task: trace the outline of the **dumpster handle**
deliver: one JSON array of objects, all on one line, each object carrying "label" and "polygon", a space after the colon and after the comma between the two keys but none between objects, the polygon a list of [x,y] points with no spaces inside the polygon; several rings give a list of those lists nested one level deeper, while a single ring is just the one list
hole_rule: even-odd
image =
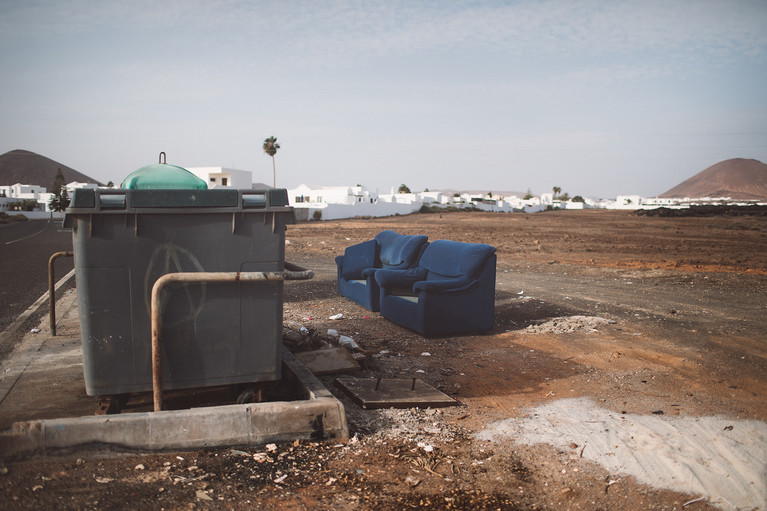
[{"label": "dumpster handle", "polygon": [[49,316],[51,335],[56,336],[55,306],[56,300],[55,301],[54,276],[54,264],[55,260],[61,257],[72,257],[74,252],[57,252],[52,255],[49,260],[48,265],[49,303]]},{"label": "dumpster handle", "polygon": [[[158,163],[161,164],[166,164],[166,153],[163,151],[164,152],[160,152],[158,159]],[[164,159],[165,161],[163,161]]]},{"label": "dumpster handle", "polygon": [[162,411],[162,371],[161,340],[162,320],[160,306],[160,295],[165,286],[173,282],[196,282],[200,283],[223,282],[257,282],[295,280],[307,280],[313,277],[313,272],[285,261],[284,266],[286,270],[279,272],[187,272],[171,273],[163,275],[154,283],[151,293],[151,344],[153,393],[154,411]]}]

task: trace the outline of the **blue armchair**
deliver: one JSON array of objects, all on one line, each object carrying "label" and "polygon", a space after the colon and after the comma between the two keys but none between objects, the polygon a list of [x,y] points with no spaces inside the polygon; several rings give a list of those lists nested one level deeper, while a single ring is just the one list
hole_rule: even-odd
[{"label": "blue armchair", "polygon": [[438,239],[426,247],[416,267],[404,270],[380,270],[375,273],[376,280],[381,289],[380,312],[383,317],[400,325],[418,332],[425,336],[431,336],[486,332],[492,330],[494,323],[494,309],[496,266],[495,247],[483,244],[472,244]]},{"label": "blue armchair", "polygon": [[374,278],[375,273],[380,269],[407,269],[417,264],[418,258],[423,248],[427,243],[427,236],[421,235],[404,235],[388,230],[380,233],[372,240],[351,246],[346,249],[344,255],[336,257],[338,277],[338,290],[345,297],[374,312],[378,312],[380,308],[380,290]]}]

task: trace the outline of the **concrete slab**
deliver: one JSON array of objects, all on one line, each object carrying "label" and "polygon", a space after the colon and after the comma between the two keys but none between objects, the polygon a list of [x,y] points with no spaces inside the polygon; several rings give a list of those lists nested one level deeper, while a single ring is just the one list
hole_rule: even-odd
[{"label": "concrete slab", "polygon": [[[344,407],[288,350],[283,349],[283,379],[279,385],[291,388],[295,400],[213,406],[156,412],[137,411],[115,415],[93,416],[98,400],[86,395],[82,369],[82,354],[76,294],[74,290],[57,302],[57,336],[51,337],[46,318],[39,326],[40,332],[27,334],[19,347],[1,364],[0,395],[0,457],[13,458],[37,454],[52,454],[87,448],[149,451],[194,449],[207,447],[250,446],[271,442],[299,439],[343,439],[349,437]],[[152,402],[138,399],[134,409]]]},{"label": "concrete slab", "polygon": [[420,379],[403,379],[347,378],[337,378],[336,381],[352,399],[364,409],[427,407],[435,408],[458,405],[456,401]]}]

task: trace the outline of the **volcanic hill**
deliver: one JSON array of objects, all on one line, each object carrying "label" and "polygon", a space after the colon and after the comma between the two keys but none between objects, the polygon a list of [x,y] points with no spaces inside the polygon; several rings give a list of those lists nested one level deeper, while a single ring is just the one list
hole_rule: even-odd
[{"label": "volcanic hill", "polygon": [[673,198],[726,197],[742,200],[767,200],[767,164],[751,159],[736,158],[723,161],[709,167],[662,194],[658,197]]},{"label": "volcanic hill", "polygon": [[30,151],[16,149],[0,155],[0,185],[29,184],[41,186],[51,190],[58,170],[61,169],[65,182],[69,183],[73,181],[102,184],[94,179],[58,162]]}]

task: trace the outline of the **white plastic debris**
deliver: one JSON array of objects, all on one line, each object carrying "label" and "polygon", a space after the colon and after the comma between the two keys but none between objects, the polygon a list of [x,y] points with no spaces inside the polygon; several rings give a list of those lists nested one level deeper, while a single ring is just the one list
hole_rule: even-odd
[{"label": "white plastic debris", "polygon": [[423,357],[428,357],[432,355],[428,352],[422,352],[421,355]]},{"label": "white plastic debris", "polygon": [[327,334],[330,336],[335,337],[339,337],[339,334],[337,330],[333,329],[328,329]]},{"label": "white plastic debris", "polygon": [[308,334],[309,332],[309,330],[305,327],[303,326],[299,329],[302,334]]},{"label": "white plastic debris", "polygon": [[418,441],[417,446],[422,449],[426,452],[431,452],[435,449],[434,448],[433,446],[424,442],[419,442]]},{"label": "white plastic debris", "polygon": [[41,330],[38,328],[34,328],[29,331],[32,333],[39,333]]},{"label": "white plastic debris", "polygon": [[343,313],[339,313],[329,317],[328,319],[333,320],[339,320],[344,318]]},{"label": "white plastic debris", "polygon": [[353,338],[347,336],[341,335],[339,339],[339,342],[340,346],[345,347],[352,349],[356,349],[359,348],[359,347]]}]

